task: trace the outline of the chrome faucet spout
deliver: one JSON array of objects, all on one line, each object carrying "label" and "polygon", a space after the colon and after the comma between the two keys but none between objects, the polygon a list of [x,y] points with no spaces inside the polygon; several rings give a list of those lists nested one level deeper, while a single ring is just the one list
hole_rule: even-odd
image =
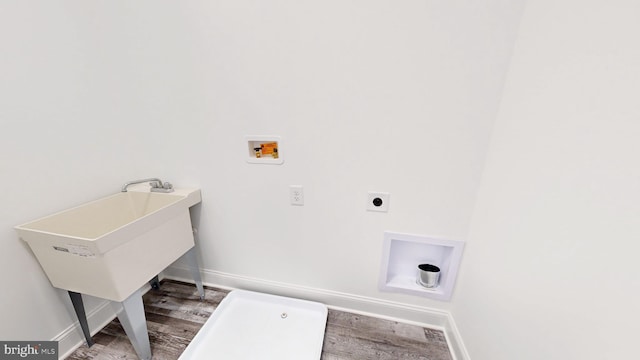
[{"label": "chrome faucet spout", "polygon": [[163,182],[158,178],[147,178],[149,179],[144,179],[131,181],[126,183],[122,186],[121,192],[127,192],[127,188],[131,185],[143,183],[147,182],[151,183],[152,188],[162,188],[163,186]]}]

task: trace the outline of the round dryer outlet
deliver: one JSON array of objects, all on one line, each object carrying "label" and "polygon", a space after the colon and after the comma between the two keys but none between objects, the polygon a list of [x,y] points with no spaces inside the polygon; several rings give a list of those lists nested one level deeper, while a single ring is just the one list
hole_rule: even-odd
[{"label": "round dryer outlet", "polygon": [[385,192],[368,192],[367,203],[367,211],[388,212],[389,204],[390,194]]}]

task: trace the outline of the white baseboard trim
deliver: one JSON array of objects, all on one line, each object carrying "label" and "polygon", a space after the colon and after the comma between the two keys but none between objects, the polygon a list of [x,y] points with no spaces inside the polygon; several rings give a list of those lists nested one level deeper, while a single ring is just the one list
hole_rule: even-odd
[{"label": "white baseboard trim", "polygon": [[[66,329],[59,334],[52,340],[58,342],[59,359],[64,359],[79,347],[87,342],[85,339],[78,321],[76,321]],[[92,335],[98,332],[116,317],[116,315],[108,300],[104,300],[101,304],[91,311],[87,313],[87,321]]]},{"label": "white baseboard trim", "polygon": [[[417,325],[424,327],[440,329],[445,333],[454,360],[470,360],[452,316],[449,312],[430,308],[358,295],[279,282],[243,276],[205,269],[201,269],[204,284],[208,286],[226,289],[243,289],[320,302],[333,309],[340,310]],[[174,264],[163,272],[163,277],[171,279],[192,283],[194,283],[189,268]]]},{"label": "white baseboard trim", "polygon": [[470,360],[471,358],[462,340],[461,334],[459,332],[455,322],[453,318],[449,312],[449,321],[448,326],[446,326],[444,330],[452,353],[457,360]]}]

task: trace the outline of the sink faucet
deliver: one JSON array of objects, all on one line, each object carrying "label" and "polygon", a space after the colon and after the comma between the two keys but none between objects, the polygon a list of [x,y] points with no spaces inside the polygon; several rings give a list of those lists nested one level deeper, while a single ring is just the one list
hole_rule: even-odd
[{"label": "sink faucet", "polygon": [[151,178],[147,179],[136,180],[125,183],[122,187],[121,192],[127,192],[127,188],[131,185],[143,183],[148,182],[151,186],[151,192],[159,192],[168,193],[174,191],[172,184],[168,182],[163,183],[159,178]]}]

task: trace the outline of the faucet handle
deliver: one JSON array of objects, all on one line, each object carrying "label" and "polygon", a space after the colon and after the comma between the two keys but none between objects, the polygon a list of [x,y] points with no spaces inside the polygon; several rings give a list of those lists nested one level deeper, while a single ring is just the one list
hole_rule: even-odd
[{"label": "faucet handle", "polygon": [[171,183],[167,182],[163,183],[159,182],[152,182],[154,183],[149,183],[152,185],[150,191],[153,192],[166,193],[170,193],[174,191],[173,186]]}]

